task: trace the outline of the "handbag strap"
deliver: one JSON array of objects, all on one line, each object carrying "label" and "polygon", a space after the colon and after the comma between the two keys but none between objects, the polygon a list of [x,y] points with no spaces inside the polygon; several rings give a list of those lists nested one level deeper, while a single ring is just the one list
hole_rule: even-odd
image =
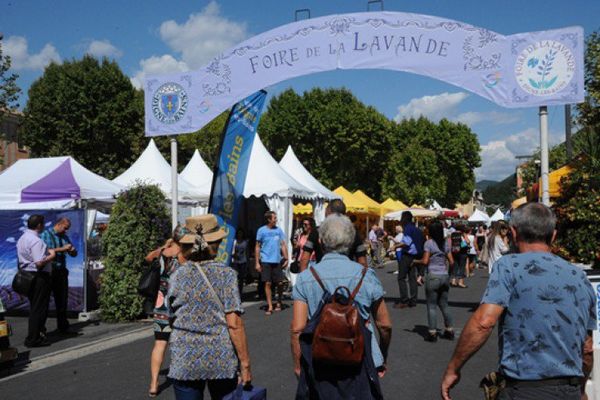
[{"label": "handbag strap", "polygon": [[225,316],[225,309],[223,304],[217,294],[213,286],[209,280],[205,273],[199,264],[195,264],[196,267],[206,284],[213,297],[213,298],[218,305],[221,312],[219,315],[221,316],[223,322],[226,321]]}]

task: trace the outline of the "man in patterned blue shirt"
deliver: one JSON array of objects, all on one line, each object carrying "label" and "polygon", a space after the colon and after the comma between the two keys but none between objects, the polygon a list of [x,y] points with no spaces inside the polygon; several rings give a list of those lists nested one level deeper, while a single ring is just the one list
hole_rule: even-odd
[{"label": "man in patterned blue shirt", "polygon": [[70,229],[71,223],[67,217],[63,217],[58,219],[54,226],[46,230],[41,234],[41,238],[49,249],[53,249],[56,253],[56,257],[52,263],[51,282],[52,293],[55,304],[58,330],[61,334],[69,334],[69,323],[67,318],[68,294],[68,271],[66,263],[66,258],[67,254],[72,257],[76,256],[77,252],[66,233]]},{"label": "man in patterned blue shirt", "polygon": [[556,234],[555,227],[556,219],[549,208],[539,203],[526,203],[512,212],[511,229],[520,253],[501,257],[494,265],[480,306],[466,325],[444,376],[441,389],[443,399],[450,400],[449,390],[459,382],[461,369],[468,359],[476,353],[489,337],[495,325],[499,320],[499,371],[506,385],[500,392],[498,400],[558,399],[562,400],[581,399],[585,384],[593,363],[593,353],[591,332],[596,326],[594,291],[584,272],[551,252],[550,246]]}]

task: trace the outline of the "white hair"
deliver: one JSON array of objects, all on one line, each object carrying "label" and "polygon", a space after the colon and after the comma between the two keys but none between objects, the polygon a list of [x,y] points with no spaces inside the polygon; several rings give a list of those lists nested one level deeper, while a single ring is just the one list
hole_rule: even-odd
[{"label": "white hair", "polygon": [[324,249],[325,253],[334,252],[344,254],[348,254],[351,247],[354,241],[355,235],[355,229],[351,221],[347,216],[339,214],[331,214],[324,220],[319,229],[320,239]]}]

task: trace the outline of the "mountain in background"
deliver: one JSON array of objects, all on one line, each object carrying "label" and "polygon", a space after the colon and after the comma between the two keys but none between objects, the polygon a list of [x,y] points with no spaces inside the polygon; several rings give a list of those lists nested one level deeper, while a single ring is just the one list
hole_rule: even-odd
[{"label": "mountain in background", "polygon": [[475,188],[479,191],[483,191],[487,189],[489,187],[498,183],[500,183],[498,181],[488,180],[481,180],[483,181],[476,182]]},{"label": "mountain in background", "polygon": [[486,204],[491,204],[500,205],[509,209],[511,202],[515,199],[516,179],[516,174],[512,174],[500,182],[489,186],[483,190],[483,199]]}]

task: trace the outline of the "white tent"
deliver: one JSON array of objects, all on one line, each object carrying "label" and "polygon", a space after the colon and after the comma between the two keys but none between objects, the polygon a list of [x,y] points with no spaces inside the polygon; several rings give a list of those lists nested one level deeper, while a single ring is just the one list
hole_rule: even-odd
[{"label": "white tent", "polygon": [[444,211],[444,208],[435,200],[434,199],[429,207],[430,210]]},{"label": "white tent", "polygon": [[194,186],[194,190],[205,192],[207,198],[210,194],[213,177],[213,173],[202,158],[198,150],[195,150],[194,154],[179,176]]},{"label": "white tent", "polygon": [[497,209],[495,213],[490,217],[490,221],[494,222],[495,221],[499,221],[504,220],[504,215],[500,209]]},{"label": "white tent", "polygon": [[480,222],[489,223],[490,221],[490,217],[484,212],[480,210],[476,209],[474,212],[468,219],[469,222]]},{"label": "white tent", "polygon": [[288,147],[284,156],[278,164],[290,175],[299,182],[311,190],[315,192],[316,196],[313,202],[313,212],[315,219],[318,225],[324,218],[324,201],[340,198],[340,196],[330,190],[323,185],[304,167],[295,154],[291,146]]},{"label": "white tent", "polygon": [[[171,166],[162,155],[156,146],[155,142],[151,139],[148,145],[132,166],[112,181],[126,187],[133,186],[139,181],[151,184],[157,184],[167,197],[171,198]],[[197,189],[190,183],[181,177],[178,177],[178,187],[179,201],[191,203],[196,202],[208,202],[208,195]]]},{"label": "white tent", "polygon": [[[79,200],[85,201],[90,206],[106,206],[114,202],[115,197],[123,187],[88,170],[70,156],[24,159],[18,161],[0,174],[0,209],[67,209],[76,207]],[[37,194],[41,201],[22,202],[23,191],[43,182],[51,188],[48,198],[37,188]],[[70,198],[60,198],[60,185],[65,182],[78,193]],[[57,185],[52,185],[52,179],[56,179]]]},{"label": "white tent", "polygon": [[[195,192],[200,194],[200,197],[204,199],[209,199],[213,180],[213,173],[202,158],[198,150],[195,150],[194,154],[179,176],[188,182],[193,186]],[[187,216],[192,216],[204,214],[208,213],[208,202],[206,201],[202,205],[191,207],[183,207],[181,210],[182,217]]]}]

